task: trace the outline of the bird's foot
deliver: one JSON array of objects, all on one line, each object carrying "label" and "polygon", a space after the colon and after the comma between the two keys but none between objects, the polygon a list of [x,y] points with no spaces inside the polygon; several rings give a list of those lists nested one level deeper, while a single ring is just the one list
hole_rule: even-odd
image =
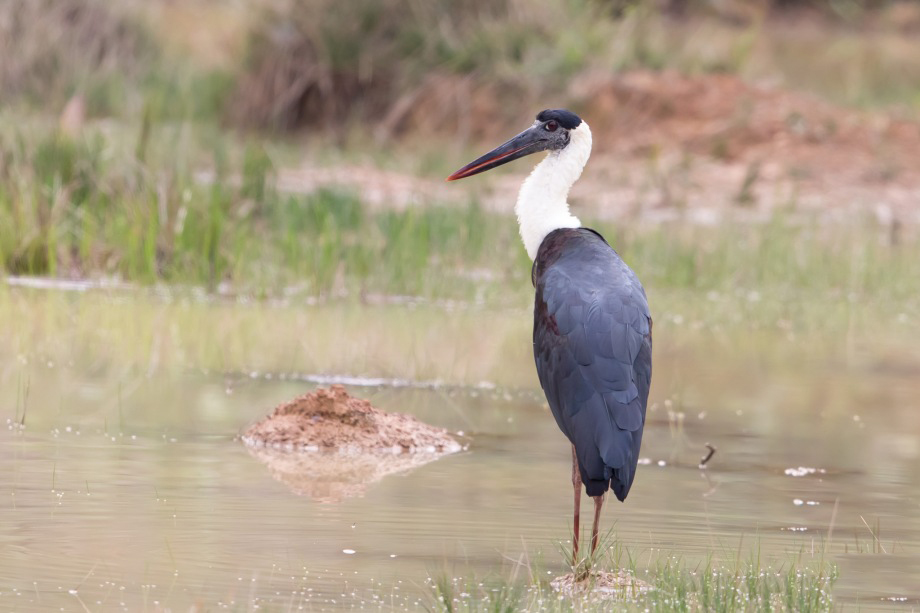
[{"label": "bird's foot", "polygon": [[[573,573],[574,579],[576,583],[584,581],[588,579],[591,573],[591,565],[586,563],[578,565],[573,569]],[[584,562],[588,562],[587,558]]]}]

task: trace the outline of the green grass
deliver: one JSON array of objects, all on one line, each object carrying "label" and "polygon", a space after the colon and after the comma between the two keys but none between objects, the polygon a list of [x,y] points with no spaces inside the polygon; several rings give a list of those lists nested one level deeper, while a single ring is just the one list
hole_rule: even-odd
[{"label": "green grass", "polygon": [[[591,588],[578,595],[562,595],[549,584],[553,575],[539,564],[527,562],[524,571],[518,564],[508,577],[491,576],[484,579],[468,576],[450,576],[446,573],[435,574],[427,581],[431,591],[429,611],[510,613],[517,611],[606,611],[613,610],[640,611],[787,611],[806,612],[835,610],[831,592],[838,577],[837,566],[822,559],[800,554],[784,559],[762,561],[756,553],[748,560],[738,559],[736,555],[726,554],[724,561],[715,555],[700,563],[692,563],[674,555],[632,554],[618,547],[610,547],[604,559],[594,560],[595,567],[607,571],[624,571],[634,578],[629,588],[606,596],[591,592]],[[590,575],[586,584],[592,586],[595,579]]]},{"label": "green grass", "polygon": [[[166,160],[160,152],[144,163],[126,151],[163,147],[145,143],[144,131],[120,144],[99,131],[75,140],[52,131],[0,130],[0,265],[8,274],[71,277],[114,277],[143,284],[166,282],[218,288],[265,296],[294,292],[319,298],[384,293],[465,300],[518,300],[529,294],[530,263],[521,247],[514,218],[486,211],[475,203],[414,206],[402,210],[370,209],[348,190],[323,189],[309,194],[283,194],[273,189],[273,157],[254,141],[231,156],[228,141],[217,138],[210,157],[218,173],[210,185],[194,180],[185,160]],[[909,301],[920,292],[920,243],[913,239],[890,240],[886,229],[865,218],[850,224],[828,224],[779,212],[766,225],[727,221],[716,228],[677,223],[648,227],[584,220],[603,233],[652,290],[751,292],[795,301],[803,292],[826,301]]]}]

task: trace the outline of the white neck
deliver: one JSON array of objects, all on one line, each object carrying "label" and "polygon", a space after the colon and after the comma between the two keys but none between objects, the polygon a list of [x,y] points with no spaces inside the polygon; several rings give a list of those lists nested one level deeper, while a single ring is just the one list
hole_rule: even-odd
[{"label": "white neck", "polygon": [[552,151],[538,164],[524,182],[520,190],[515,209],[523,242],[529,256],[533,261],[544,238],[552,231],[561,228],[581,228],[580,220],[570,213],[567,198],[569,190],[581,174],[590,155],[592,144],[592,135],[587,123],[582,121],[577,128],[570,131],[570,143],[560,151]]}]

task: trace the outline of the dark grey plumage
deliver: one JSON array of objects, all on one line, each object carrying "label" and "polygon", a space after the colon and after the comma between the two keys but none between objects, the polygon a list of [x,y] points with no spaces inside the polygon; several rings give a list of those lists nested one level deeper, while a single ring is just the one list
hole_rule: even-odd
[{"label": "dark grey plumage", "polygon": [[575,447],[582,480],[589,496],[600,496],[610,487],[621,502],[626,498],[635,474],[644,424],[651,377],[652,321],[644,289],[635,274],[599,234],[587,228],[553,230],[543,241],[533,267],[532,279],[536,290],[533,339],[535,360],[539,378],[557,424]]}]

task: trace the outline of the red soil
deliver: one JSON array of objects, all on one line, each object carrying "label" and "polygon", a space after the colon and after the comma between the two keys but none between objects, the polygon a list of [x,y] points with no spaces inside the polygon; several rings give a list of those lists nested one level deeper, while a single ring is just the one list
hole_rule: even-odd
[{"label": "red soil", "polygon": [[350,396],[341,385],[334,385],[327,389],[319,389],[280,405],[268,416],[247,429],[242,438],[247,445],[270,447],[289,450],[328,450],[333,449],[364,450],[386,450],[397,452],[423,451],[442,453],[458,450],[460,446],[444,429],[424,424],[412,416],[398,413],[387,413],[374,408],[368,401]]}]

